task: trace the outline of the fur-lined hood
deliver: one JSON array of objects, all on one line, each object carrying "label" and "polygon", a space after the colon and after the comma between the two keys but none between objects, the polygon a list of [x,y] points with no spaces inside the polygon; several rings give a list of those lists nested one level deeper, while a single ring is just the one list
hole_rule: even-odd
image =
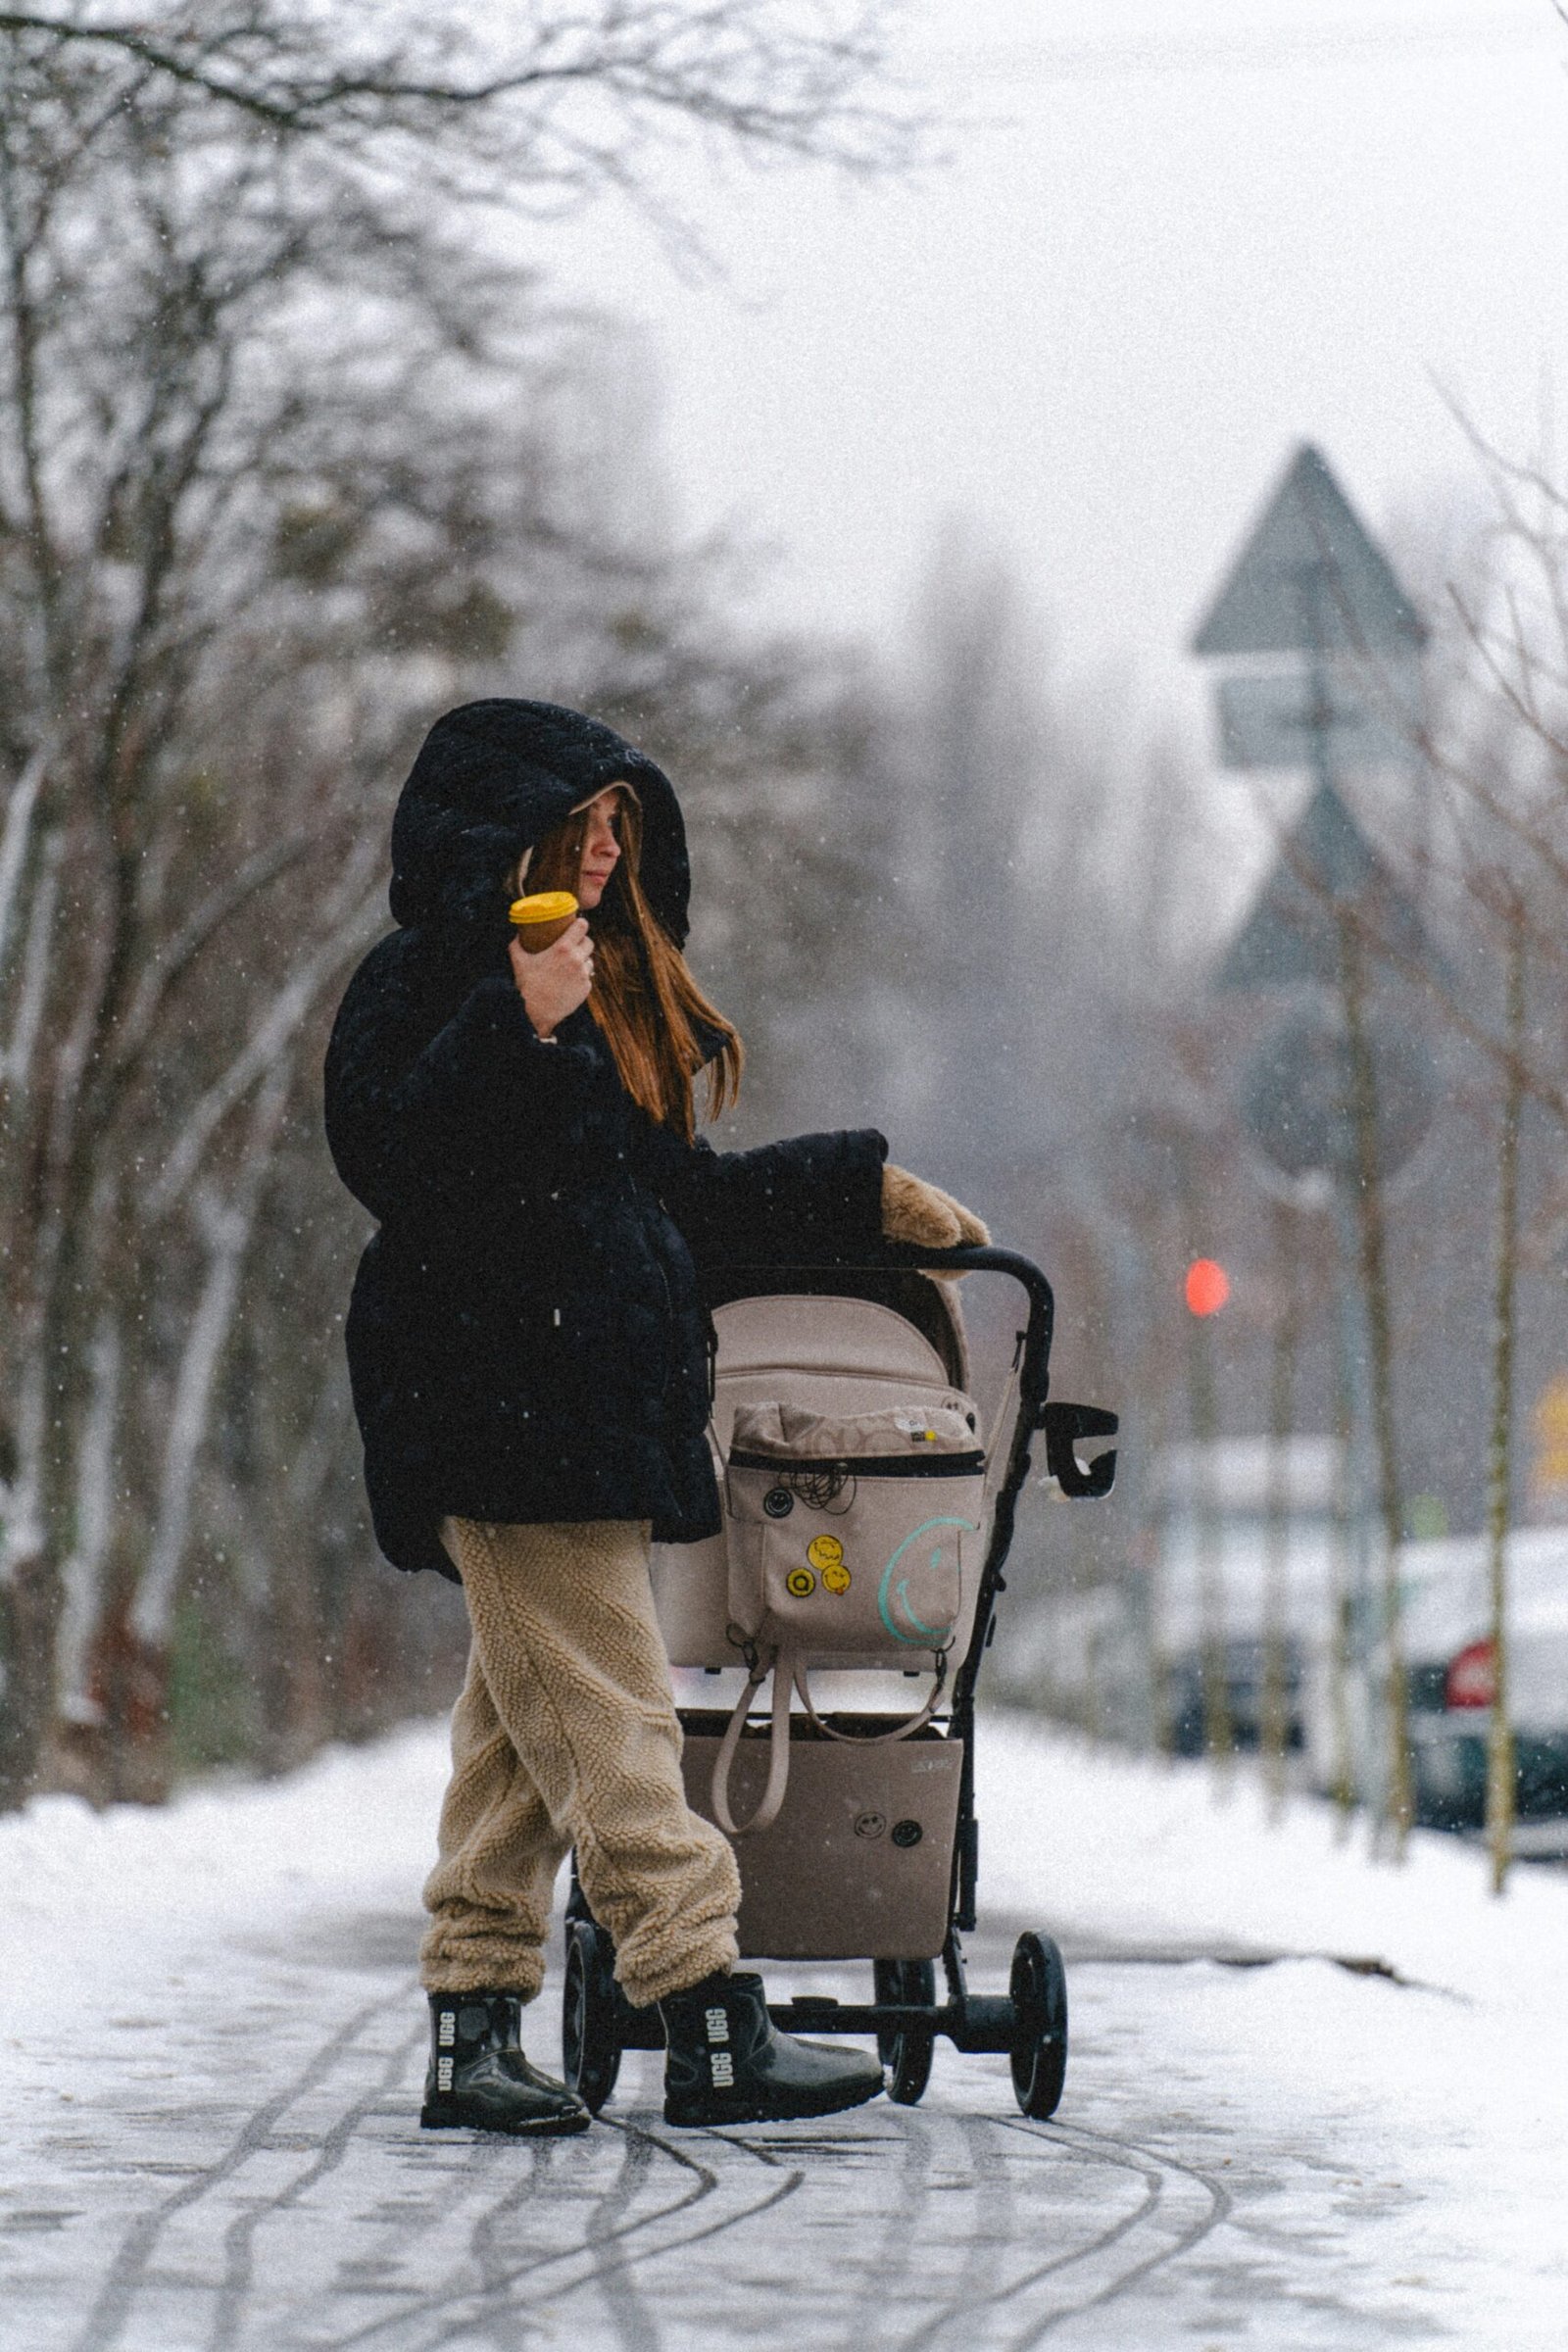
[{"label": "fur-lined hood", "polygon": [[608,726],[570,709],[536,701],[493,697],[459,707],[438,718],[426,737],[399,799],[392,829],[391,914],[400,926],[475,930],[505,941],[512,873],[518,858],[589,799],[620,780],[635,790],[643,812],[640,880],[650,906],[676,946],[684,947],[689,928],[690,874],[683,820],[673,788],[660,767]]}]

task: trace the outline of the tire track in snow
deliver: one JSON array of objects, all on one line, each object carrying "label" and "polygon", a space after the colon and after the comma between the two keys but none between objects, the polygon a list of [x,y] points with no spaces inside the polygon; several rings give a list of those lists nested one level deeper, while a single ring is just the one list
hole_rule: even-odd
[{"label": "tire track in snow", "polygon": [[[521,2159],[521,2171],[500,2195],[484,2205],[468,2233],[467,2252],[477,2270],[482,2292],[501,2291],[507,2262],[505,2228],[545,2190],[547,2195],[555,2144],[551,2139],[509,2141],[500,2134],[474,2134],[474,2140],[502,2162]],[[483,2330],[499,2352],[510,2352],[516,2337],[506,2324],[506,2311],[496,2308]]]},{"label": "tire track in snow", "polygon": [[1191,2220],[1180,2224],[1171,2239],[1120,2269],[1104,2283],[1047,2314],[1008,2340],[1007,2352],[1026,2352],[1065,2322],[1114,2301],[1157,2270],[1187,2254],[1225,2221],[1231,2211],[1231,2199],[1225,2187],[1199,2169],[1129,2139],[1077,2126],[1037,2125],[1006,2118],[999,2120],[999,2127],[1050,2144],[1084,2144],[1090,2156],[1132,2172],[1153,2187],[1142,2206],[1121,2225],[1106,2230],[1075,2256],[1045,2267],[1022,2283],[1026,2285],[1054,2272],[1081,2268],[1098,2254],[1107,2253],[1152,2218],[1167,2200],[1165,2192],[1174,2180],[1193,2184],[1206,2200],[1205,2209]]},{"label": "tire track in snow", "polygon": [[[492,2268],[488,2279],[447,2282],[418,2301],[336,2334],[312,2337],[312,2352],[358,2352],[358,2347],[375,2345],[385,2352],[429,2352],[485,2330],[502,2318],[526,2323],[531,2301],[516,2290],[547,2282],[552,2306],[596,2284],[607,2296],[630,2271],[712,2238],[769,2211],[795,2193],[806,2176],[798,2171],[693,2229],[675,2229],[649,2245],[628,2242],[693,2212],[731,2185],[723,2173],[644,2126],[602,2119],[607,2128],[645,2144],[647,2159],[622,2163],[615,2182],[593,2205],[588,2230],[574,2244]],[[652,2212],[607,2225],[607,2215],[625,2210],[661,2157],[692,2178],[682,2192]],[[475,2237],[537,2193],[537,2179],[512,2184],[475,2227]],[[533,2143],[541,2150],[578,2151],[583,2141],[567,2139]],[[656,2323],[645,2313],[646,2324],[656,2331],[626,2338],[640,2348],[658,2341]],[[744,2153],[775,2170],[778,2161],[764,2150],[744,2147]],[[581,2204],[582,2184],[575,2180],[565,2192]],[[724,2134],[704,2134],[700,2137],[724,2141]]]},{"label": "tire track in snow", "polygon": [[621,2265],[601,2259],[620,2238],[619,2219],[634,2203],[640,2186],[652,2169],[656,2153],[654,2140],[645,2132],[629,2131],[623,2136],[623,2161],[620,2173],[595,2207],[587,2234],[597,2256],[594,2282],[600,2286],[610,2321],[625,2352],[661,2352],[660,2329],[637,2285],[634,2264]]},{"label": "tire track in snow", "polygon": [[[896,2126],[892,2136],[904,2142],[904,2161],[886,2171],[885,2208],[876,2239],[856,2262],[860,2284],[835,2337],[840,2352],[864,2352],[871,2345],[906,2341],[890,2332],[889,2281],[900,2280],[900,2298],[907,2302],[919,2293],[910,2287],[911,2254],[917,2250],[939,2265],[945,2291],[938,2314],[921,2326],[943,2327],[955,2313],[969,2313],[986,2302],[985,2282],[995,2272],[999,2231],[1004,2237],[1013,2203],[1012,2185],[1004,2151],[993,2143],[988,2117],[931,2113],[892,2104],[877,2115]],[[929,2219],[939,2199],[958,2198],[974,2217],[956,2253]],[[966,2162],[962,2180],[935,2178],[950,2152],[944,2144],[956,2134]]]},{"label": "tire track in snow", "polygon": [[[1230,2204],[1223,2187],[1193,2168],[1142,2145],[1078,2127],[1038,2127],[1011,2118],[955,2117],[969,2155],[969,2180],[960,2188],[972,2218],[958,2286],[913,2329],[889,2339],[894,2352],[917,2352],[964,2337],[1025,2352],[1070,2319],[1113,2300],[1157,2269],[1187,2253],[1223,2220]],[[1054,2149],[1134,2176],[1141,2191],[1137,2204],[1083,2241],[989,2290],[982,2283],[998,2253],[996,2188],[1010,2171],[996,2142],[1002,2132],[1022,2136],[1045,2152]],[[632,2300],[607,2304],[619,2342],[630,2352],[658,2352],[662,2340],[657,2290],[641,2291],[641,2281],[664,2256],[760,2222],[811,2178],[799,2164],[785,2170],[784,2152],[808,2157],[813,2142],[765,2143],[719,2132],[703,2136],[784,2176],[772,2192],[721,2214],[695,2230],[679,2230],[653,2242],[630,2243],[668,2215],[668,2209],[603,2230],[604,2211],[621,2209],[634,2191],[623,2182],[607,2191],[598,2206],[599,2258],[550,2287],[553,2305],[592,2284],[604,2289],[618,2276],[634,2288]],[[483,2327],[486,2304],[526,2325],[530,2302],[514,2289],[570,2258],[559,2254],[514,2269],[510,2279],[496,2279],[483,2296],[458,2294],[442,2328],[389,2344],[389,2352],[436,2352]],[[857,2301],[860,2325],[845,2333],[845,2344],[866,2343],[882,2332],[866,2324],[918,2238],[914,2217],[895,2189],[877,2249],[858,2265],[865,2282]],[[1092,2284],[1042,2312],[1021,2314],[1023,2325],[1004,2335],[990,2328],[978,2336],[976,2321],[999,2318],[1049,2283],[1069,2278],[1080,2285],[1087,2268]],[[714,2170],[642,2126],[612,2126],[707,2177],[686,2210],[727,2184]],[[889,2171],[891,2181],[928,2176],[929,2122],[900,2112],[896,2134],[910,2143],[910,2161]],[[1200,2214],[1176,2218],[1163,2241],[1148,2248],[1149,2231],[1168,2219],[1173,2182],[1189,2184],[1204,2198]],[[1094,2266],[1119,2251],[1112,2277],[1096,2280]],[[901,2263],[885,2269],[890,2232],[898,2237]],[[1025,2207],[1029,2200],[1013,2191],[1010,2202]],[[808,2244],[809,2215],[799,2226]]]},{"label": "tire track in snow", "polygon": [[[589,2235],[519,2262],[495,2259],[491,2248],[504,2223],[550,2192],[551,2177],[564,2153],[561,2169],[593,2153],[592,2144],[579,2139],[547,2139],[510,2143],[517,2155],[527,2148],[533,2162],[477,2219],[469,2235],[469,2257],[481,2270],[477,2284],[471,2276],[453,2278],[397,2310],[364,2322],[341,2333],[311,2338],[312,2352],[354,2352],[361,2346],[378,2345],[386,2352],[424,2352],[527,2310],[513,2290],[564,2265],[585,2264],[580,2278],[551,2285],[552,2294],[569,2292],[593,2275],[592,2239]],[[675,2150],[669,2151],[679,2164],[697,2177],[681,2193],[648,2214],[606,2228],[602,2197],[598,2204],[600,2243],[607,2244],[684,2214],[718,2189],[718,2176]],[[583,2202],[581,2180],[575,2177],[564,2185],[562,2199],[577,2206]],[[619,2169],[621,2209],[634,2193],[623,2161]],[[632,2126],[608,2126],[627,2136],[652,2139]]]},{"label": "tire track in snow", "polygon": [[[311,2352],[358,2352],[359,2347],[378,2346],[378,2352],[412,2352],[445,2343],[457,2335],[492,2331],[501,2337],[502,2323],[526,2309],[513,2290],[565,2265],[592,2263],[592,2234],[580,2234],[568,2243],[509,2260],[502,2250],[508,2226],[532,2213],[565,2206],[575,2213],[592,2197],[601,2237],[608,2242],[681,2215],[712,2193],[719,2183],[707,2167],[688,2165],[698,2178],[654,2211],[607,2228],[604,2214],[607,2197],[622,2211],[636,2193],[649,2164],[629,2168],[622,2155],[610,2189],[596,2196],[584,2175],[605,2144],[592,2136],[510,2140],[499,2134],[473,2134],[495,2164],[515,2160],[519,2169],[501,2193],[486,2204],[469,2230],[466,2258],[446,2278],[416,2296],[401,2298],[397,2309],[308,2339]],[[613,2124],[607,2128],[636,2137],[636,2128]],[[566,2281],[562,2291],[569,2291],[578,2281]]]},{"label": "tire track in snow", "polygon": [[225,2267],[208,2337],[208,2352],[229,2352],[240,2339],[244,2308],[254,2282],[256,2238],[263,2228],[282,2215],[343,2162],[360,2125],[403,2079],[411,2053],[425,2038],[422,2021],[389,2054],[373,2086],[352,2101],[323,2134],[317,2154],[287,2185],[235,2218],[224,2234]]},{"label": "tire track in snow", "polygon": [[[713,2238],[774,2208],[799,2188],[804,2176],[796,2172],[762,2196],[750,2199],[737,2210],[720,2214],[700,2228],[678,2231],[654,2244],[631,2246],[623,2243],[669,2217],[670,2207],[601,2233],[597,2245],[591,2237],[572,2253],[587,2257],[577,2278],[551,2282],[552,2303],[595,2284],[607,2293],[615,2278],[669,2255]],[[689,2209],[725,2188],[724,2177],[653,2132],[642,2132],[638,2126],[612,2127],[637,2135],[672,2161],[699,2176],[699,2185],[672,2210]],[[509,2290],[522,2278],[531,2279],[543,2271],[572,2257],[563,2253],[519,2268],[507,2282],[506,2311],[524,2319],[530,2306]],[[465,2315],[435,2334],[422,2337],[406,2352],[435,2352],[470,2330],[472,2321]],[[775,2161],[759,2151],[748,2150],[766,2164]]]},{"label": "tire track in snow", "polygon": [[[1139,2143],[1081,2127],[1033,2125],[1020,2119],[974,2116],[932,2119],[900,2110],[878,2118],[907,2144],[905,2162],[888,2168],[889,2199],[877,2242],[856,2265],[862,2281],[844,2344],[889,2341],[892,2352],[927,2352],[958,2336],[1025,2352],[1073,2318],[1117,2299],[1156,2270],[1186,2254],[1224,2219],[1230,2204],[1223,2187],[1196,2169]],[[808,2182],[837,2196],[827,2177],[803,2166],[818,2144],[808,2140],[761,2142],[721,2132],[700,2135],[713,2158],[720,2147],[780,2177],[763,2195],[735,2197],[739,2168],[724,2159],[715,2164],[636,2122],[603,2122],[622,2138],[621,2161],[596,2195],[581,2175],[584,2140],[531,2142],[531,2162],[474,2223],[468,2249],[482,2276],[452,2279],[420,2300],[341,2333],[309,2338],[316,2352],[344,2352],[374,2344],[386,2352],[431,2352],[483,2335],[508,2352],[537,2326],[538,2287],[554,2308],[596,2288],[616,2341],[627,2352],[659,2352],[674,2314],[662,2313],[654,2269],[665,2257],[760,2223]],[[1138,2203],[1085,2240],[989,2289],[984,2285],[1002,2243],[1016,2243],[996,2199],[1004,2193],[1025,2223],[1031,2201],[997,2144],[1004,2132],[1040,2149],[1042,2163],[1053,2150],[1134,2176],[1141,2192]],[[931,2143],[956,2126],[968,2154],[967,2180],[954,2190],[967,2206],[969,2227],[957,2282],[916,2328],[888,2339],[874,2322],[920,2233],[917,2214],[926,2190],[917,2185],[914,2213],[901,2191],[929,2179]],[[538,2207],[542,2196],[586,2208],[586,2228],[577,2242],[512,2262],[496,2259],[496,2243],[508,2223]],[[691,2177],[682,2192],[644,2214],[630,2210],[666,2164]],[[1199,2214],[1169,2213],[1175,2182],[1202,2195]],[[1072,2291],[1044,2311],[1027,2308],[1042,2288],[1065,2280]],[[727,2207],[692,2228],[679,2224],[718,2195]],[[1004,2334],[984,2322],[1006,2319],[1011,2306],[1022,2325]],[[1115,2262],[1110,2277],[1096,2276],[1109,2256]],[[798,2227],[809,2244],[809,2212]],[[1164,2223],[1160,2243],[1147,2243]]]},{"label": "tire track in snow", "polygon": [[354,2047],[373,2020],[407,1997],[402,1986],[366,2004],[323,2039],[285,2088],[251,2111],[219,2158],[128,2225],[86,2319],[73,2345],[73,2352],[113,2352],[130,2320],[159,2238],[176,2215],[192,2207],[236,2174],[248,2159],[264,2147],[279,2120],[296,2101],[327,2080],[345,2053]]},{"label": "tire track in snow", "polygon": [[[611,2128],[638,2137],[668,2160],[698,2176],[700,2184],[674,2207],[604,2230],[601,2217],[597,2238],[591,2233],[577,2252],[587,2258],[578,2277],[551,2283],[553,2303],[594,2284],[608,2295],[615,2278],[726,2233],[775,2209],[798,2191],[807,2176],[793,2170],[767,2191],[710,2219],[701,2227],[676,2231],[652,2244],[631,2245],[627,2242],[668,2217],[672,2210],[688,2210],[726,2189],[726,2177],[656,2132],[634,2124],[614,2124]],[[471,2321],[464,2317],[440,2331],[397,2352],[436,2352],[471,2329]],[[554,2256],[520,2268],[510,2282],[505,2309],[519,2318],[525,2318],[529,2305],[510,2293],[510,2286],[568,2258]],[[704,2139],[718,2140],[773,2170],[783,2170],[770,2151],[730,2140],[722,2132],[701,2134]],[[628,2339],[639,2348],[659,2342],[656,2334]]]},{"label": "tire track in snow", "polygon": [[971,2183],[969,2201],[973,2221],[963,2263],[957,2281],[956,2308],[969,2312],[983,2296],[996,2268],[998,2241],[1011,2245],[1018,2199],[1014,2168],[1007,2160],[1008,2143],[998,2137],[994,2118],[966,2114],[958,2119],[970,2164]]},{"label": "tire track in snow", "polygon": [[[849,2326],[834,2335],[846,2347],[883,2341],[894,2352],[930,2352],[960,2340],[1025,2352],[1080,2314],[1112,2302],[1163,2266],[1182,2258],[1225,2220],[1231,2203],[1223,2186],[1194,2167],[1138,2142],[1079,2127],[1035,2125],[1022,2119],[979,2116],[927,2119],[902,2109],[878,2118],[907,2143],[905,2163],[888,2169],[890,2195],[875,2245],[857,2265],[861,2280]],[[1032,2197],[1003,2151],[1003,2135],[1032,2143],[1044,2163],[1063,2155],[1133,2176],[1138,2201],[1083,2240],[991,2287],[1000,2245],[1017,2245],[1031,2220]],[[910,2248],[922,2243],[919,2211],[927,2201],[931,2147],[946,2127],[958,2129],[968,2159],[968,2179],[954,2190],[966,2207],[967,2234],[956,2283],[949,2275],[941,2304],[912,2328],[889,2335],[875,2323],[886,2314],[890,2281],[907,2276]],[[620,2260],[639,2267],[683,2244],[760,2219],[775,2198],[667,2244],[627,2249]],[[778,2166],[780,2146],[807,2157],[812,2142],[761,2143],[718,2132],[713,2135],[754,2160]],[[647,2333],[621,2338],[638,2352],[659,2345],[657,2297],[650,2297],[655,2318]],[[809,2246],[810,2210],[797,2224],[805,2245]],[[1029,2308],[1044,2288],[1053,2299],[1047,2309]],[[914,2211],[900,2191],[917,2181]],[[791,2177],[791,2193],[808,2178],[798,2168]],[[811,2185],[837,2191],[818,2174]]]},{"label": "tire track in snow", "polygon": [[865,2347],[879,2340],[886,2310],[887,2283],[907,2262],[910,2242],[918,2242],[929,2198],[936,2135],[931,2120],[914,2107],[896,2108],[898,2137],[903,2143],[900,2161],[891,2171],[886,2208],[874,2244],[868,2245],[859,2260],[860,2286],[845,2315],[838,2352],[865,2352]]},{"label": "tire track in snow", "polygon": [[[534,2162],[527,2175],[485,2210],[470,2232],[469,2249],[479,2269],[479,2293],[494,2299],[481,2325],[501,2352],[509,2352],[517,2340],[514,2323],[519,2307],[510,2293],[516,2280],[515,2264],[509,2265],[501,2248],[503,2228],[539,2199],[543,2177],[551,2171],[551,2157],[560,2149],[567,2164],[579,2159],[580,2146],[548,2139],[531,2143]],[[591,2200],[585,2245],[591,2249],[612,2244],[626,2232],[628,2215],[653,2169],[656,2152],[650,2139],[640,2132],[622,2132],[618,2161],[606,2186]],[[618,2339],[632,2352],[657,2352],[660,2334],[627,2271],[606,2278],[606,2304]],[[573,2182],[565,2191],[577,2204],[583,2202],[583,2190]]]},{"label": "tire track in snow", "polygon": [[[402,2079],[418,2034],[408,2033],[332,2121],[288,2182],[227,2224],[221,2282],[195,2291],[218,2300],[194,2341],[230,2352],[250,2327],[273,2345],[313,2346],[313,2352],[437,2352],[484,2338],[508,2352],[548,2323],[540,2306],[574,2305],[583,2334],[630,2352],[660,2352],[667,2331],[682,2332],[657,2274],[663,2257],[735,2234],[765,2268],[781,2243],[767,2217],[808,2185],[792,2236],[809,2264],[817,2216],[826,2256],[829,2228],[864,2196],[863,2231],[848,2262],[841,2229],[830,2255],[855,2305],[829,2322],[843,2352],[878,2344],[893,2352],[928,2352],[959,2342],[1028,2352],[1080,2314],[1110,2304],[1200,2242],[1229,2211],[1224,2188],[1193,2168],[1139,2143],[1077,2126],[1032,2124],[1024,2119],[878,2107],[879,2134],[838,2141],[716,2132],[674,2141],[633,2118],[605,2124],[593,2140],[550,2140],[523,2144],[476,2142],[482,2158],[400,2225],[397,2246],[451,2218],[505,2166],[505,2192],[487,2197],[448,2277],[413,2298],[400,2286],[291,2285],[287,2266],[265,2251],[270,2222],[306,2209],[316,2188],[367,2146],[360,2128]],[[404,1997],[405,1988],[368,2004],[327,2036],[281,2091],[248,2115],[220,2156],[127,2228],[73,2352],[113,2352],[139,2312],[142,2288],[170,2288],[152,2259],[169,2225],[270,2151],[289,2107],[329,2082],[340,2060],[363,2047],[371,2025]],[[1009,2280],[997,2268],[1063,2208],[1029,2187],[1029,2151],[1129,2173],[1141,2190],[1135,2208]],[[939,2240],[926,2226],[934,2184],[957,2199],[941,2271],[941,2303],[909,2328],[911,2250],[928,2270]],[[328,2294],[398,2295],[398,2308],[334,2328]],[[612,2170],[596,2160],[608,2131],[622,2142]],[[565,2216],[571,2242],[541,2245],[539,2236]],[[812,2159],[858,2157],[860,2181],[851,2188],[841,2165]],[[519,2223],[533,2246],[509,2253]],[[281,2308],[267,2290],[284,2284]]]},{"label": "tire track in snow", "polygon": [[[892,2339],[891,2352],[931,2352],[961,2323],[967,2336],[974,2341],[977,2323],[983,2315],[994,2314],[1052,2278],[1105,2251],[1152,2217],[1160,2202],[1164,2185],[1158,2173],[1150,2168],[1144,2172],[1144,2194],[1137,2205],[1086,2240],[1014,2278],[988,2289],[971,2284],[949,2296],[914,2328]],[[971,2194],[971,2243],[994,2258],[997,2238],[983,2215],[978,2194]],[[1010,2118],[978,2118],[973,2121],[992,2132],[1013,2129]],[[1029,2138],[1044,2140],[1045,2132],[1027,2132]],[[972,2266],[966,2257],[964,2275],[968,2275]],[[1013,2342],[1030,2341],[1028,2335]]]}]

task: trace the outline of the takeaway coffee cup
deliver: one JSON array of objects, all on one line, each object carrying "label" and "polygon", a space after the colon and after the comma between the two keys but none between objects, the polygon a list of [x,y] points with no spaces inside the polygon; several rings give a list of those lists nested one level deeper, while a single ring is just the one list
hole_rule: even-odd
[{"label": "takeaway coffee cup", "polygon": [[511,904],[509,914],[519,944],[526,953],[542,952],[561,937],[578,915],[578,902],[572,893],[565,891],[549,891],[519,898]]}]

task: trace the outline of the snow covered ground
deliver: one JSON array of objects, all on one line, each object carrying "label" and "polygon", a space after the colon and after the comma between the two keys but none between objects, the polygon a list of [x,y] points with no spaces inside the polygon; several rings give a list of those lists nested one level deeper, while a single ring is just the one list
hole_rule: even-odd
[{"label": "snow covered ground", "polygon": [[[925,2103],[760,2132],[671,2133],[660,2122],[657,2059],[629,2057],[607,2121],[584,2139],[532,2148],[416,2131],[424,2015],[412,1979],[418,1898],[445,1764],[443,1729],[422,1724],[367,1750],[333,1752],[284,1785],[200,1790],[162,1814],[46,1799],[0,1827],[6,1888],[0,2035],[10,2098],[0,2164],[0,2346],[24,2352],[288,2352],[363,2345],[383,2352],[522,2347],[857,2346],[857,2352],[1115,2345],[1128,2352],[1455,2345],[1558,2352],[1568,2335],[1568,1873],[1520,1874],[1503,1903],[1489,1900],[1476,1853],[1421,1836],[1403,1871],[1374,1867],[1307,1803],[1270,1834],[1245,1782],[1218,1804],[1200,1767],[1152,1768],[1088,1750],[1014,1718],[990,1720],[981,1743],[982,1931],[970,1943],[975,1987],[1002,1988],[1011,1937],[1025,1924],[1054,1931],[1069,1954],[1074,2054],[1057,2123],[1028,2124],[1014,2110],[1004,2060],[940,2052]],[[775,1987],[854,1990],[865,1972],[775,1970]],[[551,1996],[531,2046],[554,2064],[559,2011]]]}]

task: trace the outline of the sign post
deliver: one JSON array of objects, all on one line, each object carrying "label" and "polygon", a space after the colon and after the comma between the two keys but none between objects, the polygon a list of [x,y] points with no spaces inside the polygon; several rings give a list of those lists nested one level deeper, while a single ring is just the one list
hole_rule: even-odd
[{"label": "sign post", "polygon": [[[1305,811],[1224,961],[1216,985],[1252,991],[1291,986],[1308,997],[1253,1056],[1244,1081],[1244,1121],[1268,1161],[1297,1186],[1327,1183],[1344,1225],[1346,1394],[1359,1393],[1356,1429],[1370,1435],[1382,1557],[1379,1622],[1383,1740],[1381,1806],[1400,1854],[1413,1813],[1397,1559],[1403,1520],[1394,1420],[1392,1338],[1383,1203],[1385,1182],[1426,1134],[1436,1098],[1430,1055],[1407,1028],[1384,1031],[1369,999],[1368,949],[1418,962],[1427,948],[1418,912],[1357,827],[1338,788],[1343,765],[1390,765],[1413,731],[1426,628],[1384,554],[1356,516],[1316,448],[1300,446],[1197,632],[1192,651],[1216,664],[1220,748],[1223,762],[1239,767],[1306,766],[1314,786]],[[1351,1338],[1349,1265],[1358,1273],[1366,1356]]]}]

